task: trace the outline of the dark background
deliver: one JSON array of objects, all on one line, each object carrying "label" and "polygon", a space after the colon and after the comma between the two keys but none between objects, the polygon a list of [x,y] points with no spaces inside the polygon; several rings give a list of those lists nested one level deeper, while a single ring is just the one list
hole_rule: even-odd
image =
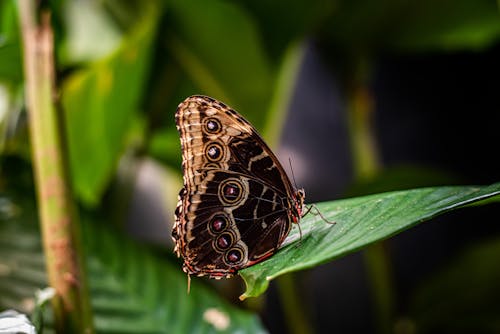
[{"label": "dark background", "polygon": [[[383,166],[389,169],[408,166],[419,166],[424,172],[422,177],[416,177],[408,170],[399,173],[384,186],[386,191],[419,186],[454,184],[490,184],[500,178],[500,112],[498,107],[500,80],[500,46],[495,46],[483,52],[459,52],[445,55],[437,53],[415,55],[393,54],[381,56],[376,62],[373,79],[370,84],[376,98],[374,125]],[[340,197],[348,193],[353,180],[344,106],[335,76],[328,73],[312,42],[302,69],[283,137],[281,156],[289,152],[289,147],[295,147],[296,152],[314,171],[297,178],[298,184],[306,189],[307,200],[313,202],[331,199],[332,193]],[[461,252],[500,233],[498,203],[489,206],[463,209],[431,220],[386,241],[385,245],[390,257],[394,286],[397,296],[395,310],[404,329],[404,320],[410,310],[408,305],[416,288],[435,272],[449,264]],[[311,313],[317,333],[373,333],[375,315],[369,302],[372,297],[362,251],[312,270],[305,274],[299,274],[301,294],[312,308],[303,312]],[[274,311],[280,310],[276,287],[270,290],[268,311],[263,317],[274,334],[286,331],[285,320]],[[436,332],[448,332],[443,328]]]}]

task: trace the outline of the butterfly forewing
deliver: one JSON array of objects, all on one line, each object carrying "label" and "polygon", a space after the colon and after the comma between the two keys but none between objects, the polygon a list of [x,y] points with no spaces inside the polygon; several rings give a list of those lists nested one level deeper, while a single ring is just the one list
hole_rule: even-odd
[{"label": "butterfly forewing", "polygon": [[179,105],[176,115],[177,128],[180,134],[183,160],[184,186],[180,193],[173,233],[177,253],[184,258],[184,269],[187,273],[215,277],[231,276],[241,269],[259,262],[272,255],[284,240],[290,229],[291,223],[299,220],[302,198],[298,199],[285,172],[276,157],[251,125],[232,109],[220,102],[206,96],[193,96],[188,98]]}]

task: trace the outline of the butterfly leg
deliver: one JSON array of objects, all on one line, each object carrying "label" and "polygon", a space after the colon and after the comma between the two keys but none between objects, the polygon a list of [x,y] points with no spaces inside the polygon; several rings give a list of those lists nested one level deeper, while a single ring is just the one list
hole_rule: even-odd
[{"label": "butterfly leg", "polygon": [[300,223],[297,223],[299,231],[299,240],[302,241],[302,232],[301,228]]},{"label": "butterfly leg", "polygon": [[191,293],[190,292],[191,278],[189,272],[187,275],[187,294]]},{"label": "butterfly leg", "polygon": [[[308,206],[306,211],[305,212],[302,216],[303,217],[309,213],[310,211],[314,216],[319,215],[324,222],[328,223],[329,224],[334,225],[337,223],[334,221],[330,221],[324,217],[319,209],[314,204],[310,204],[312,205]],[[312,212],[312,209],[316,210],[314,211],[316,212]]]},{"label": "butterfly leg", "polygon": [[306,211],[302,214],[301,218],[307,215],[311,210],[313,206],[314,205],[309,205],[311,206],[308,206]]}]

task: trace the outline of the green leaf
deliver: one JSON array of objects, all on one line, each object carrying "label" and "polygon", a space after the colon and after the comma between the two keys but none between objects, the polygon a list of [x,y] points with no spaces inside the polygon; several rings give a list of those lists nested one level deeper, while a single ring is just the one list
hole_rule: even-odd
[{"label": "green leaf", "polygon": [[[65,1],[62,10],[61,16],[64,21],[65,27],[65,43],[62,43],[60,56],[62,64],[69,63],[75,63],[92,61],[105,56],[115,50],[119,43],[121,36],[120,32],[104,6],[97,1]],[[98,40],[95,36],[99,36]]]},{"label": "green leaf", "polygon": [[474,50],[488,47],[494,44],[500,37],[500,24],[498,4],[490,0],[454,0],[388,1],[381,2],[366,0],[359,1],[339,1],[329,22],[324,28],[325,34],[329,35],[330,42],[340,50],[367,51],[371,53],[389,49],[416,51],[443,50],[447,51],[462,50]]},{"label": "green leaf", "polygon": [[62,100],[66,116],[66,129],[68,137],[71,173],[77,194],[88,205],[96,205],[99,200],[113,173],[119,158],[125,149],[127,138],[135,114],[140,110],[139,105],[150,60],[151,47],[158,18],[157,8],[149,3],[148,9],[130,35],[124,39],[119,49],[109,57],[93,64],[86,69],[76,72],[63,83],[62,90]]},{"label": "green leaf", "polygon": [[263,136],[268,144],[272,147],[277,145],[281,136],[287,112],[290,106],[294,91],[296,88],[297,80],[299,73],[306,51],[306,43],[302,42],[300,43],[292,43],[284,55],[275,85],[273,97],[269,110],[267,120],[265,124],[266,126],[262,132]]},{"label": "green leaf", "polygon": [[35,205],[20,205],[0,191],[0,308],[12,308],[27,313],[31,313],[35,304],[35,294],[37,290],[46,287],[47,280],[40,236],[37,232]]},{"label": "green leaf", "polygon": [[246,291],[240,298],[253,297],[258,296],[266,290],[270,280],[286,273],[310,268],[329,261],[357,250],[367,245],[394,235],[419,223],[438,215],[470,203],[490,197],[500,193],[500,182],[489,186],[471,186],[439,187],[391,192],[329,202],[320,203],[316,206],[326,219],[336,222],[335,226],[324,221],[317,215],[309,214],[301,221],[302,239],[300,239],[298,229],[294,228],[285,242],[286,246],[271,258],[254,266],[240,272],[247,285]]},{"label": "green leaf", "polygon": [[206,1],[186,0],[176,0],[169,3],[169,17],[167,30],[164,34],[170,51],[173,57],[194,84],[198,87],[199,91],[191,93],[200,93],[212,96],[230,105],[243,114],[256,126],[261,126],[271,99],[273,83],[273,70],[257,30],[256,26],[251,17],[234,2],[215,0]]},{"label": "green leaf", "polygon": [[210,333],[214,332],[229,333],[239,332],[244,333],[259,333],[264,331],[257,317],[228,304],[201,284],[191,283],[191,292],[187,294],[187,276],[182,273],[178,266],[165,261],[164,256],[159,256],[112,231],[92,222],[85,224],[85,241],[90,255],[89,260],[90,283],[96,326],[101,332],[156,333]]},{"label": "green leaf", "polygon": [[407,9],[413,13],[407,16],[405,22],[400,26],[393,38],[389,40],[389,44],[399,49],[405,49],[418,51],[437,50],[453,51],[458,50],[477,50],[487,48],[500,39],[500,15],[498,5],[495,1],[485,0],[434,1],[430,0],[428,5],[423,2],[416,2],[416,6]]},{"label": "green leaf", "polygon": [[313,33],[330,16],[337,5],[339,1],[319,0],[297,0],[291,1],[283,0],[265,1],[243,0],[238,2],[251,13],[253,14],[253,19],[258,23],[261,34],[261,38],[265,41],[267,52],[272,55],[274,60],[280,60],[281,56],[291,43],[303,41],[306,36]]},{"label": "green leaf", "polygon": [[[191,282],[191,292],[187,294],[187,276],[175,265],[166,260],[167,256],[158,254],[146,247],[140,246],[123,235],[105,227],[102,221],[93,220],[84,222],[83,234],[87,253],[87,268],[96,332],[108,333],[261,333],[265,331],[256,316],[228,304],[198,281]],[[29,314],[33,312],[36,291],[47,286],[44,261],[35,208],[33,202],[15,204],[7,197],[0,195],[0,308],[15,308]]]},{"label": "green leaf", "polygon": [[6,83],[17,84],[21,82],[22,78],[22,56],[19,35],[19,28],[17,22],[17,13],[16,6],[14,1],[1,1],[0,4],[0,83]]}]

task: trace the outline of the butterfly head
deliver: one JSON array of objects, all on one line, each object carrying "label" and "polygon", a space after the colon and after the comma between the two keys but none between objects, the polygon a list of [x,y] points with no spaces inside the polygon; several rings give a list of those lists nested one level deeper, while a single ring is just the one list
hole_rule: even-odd
[{"label": "butterfly head", "polygon": [[305,193],[304,189],[299,189],[295,192],[294,197],[294,201],[292,211],[293,209],[293,221],[297,224],[299,220],[302,216],[303,211],[304,213],[304,207]]}]

